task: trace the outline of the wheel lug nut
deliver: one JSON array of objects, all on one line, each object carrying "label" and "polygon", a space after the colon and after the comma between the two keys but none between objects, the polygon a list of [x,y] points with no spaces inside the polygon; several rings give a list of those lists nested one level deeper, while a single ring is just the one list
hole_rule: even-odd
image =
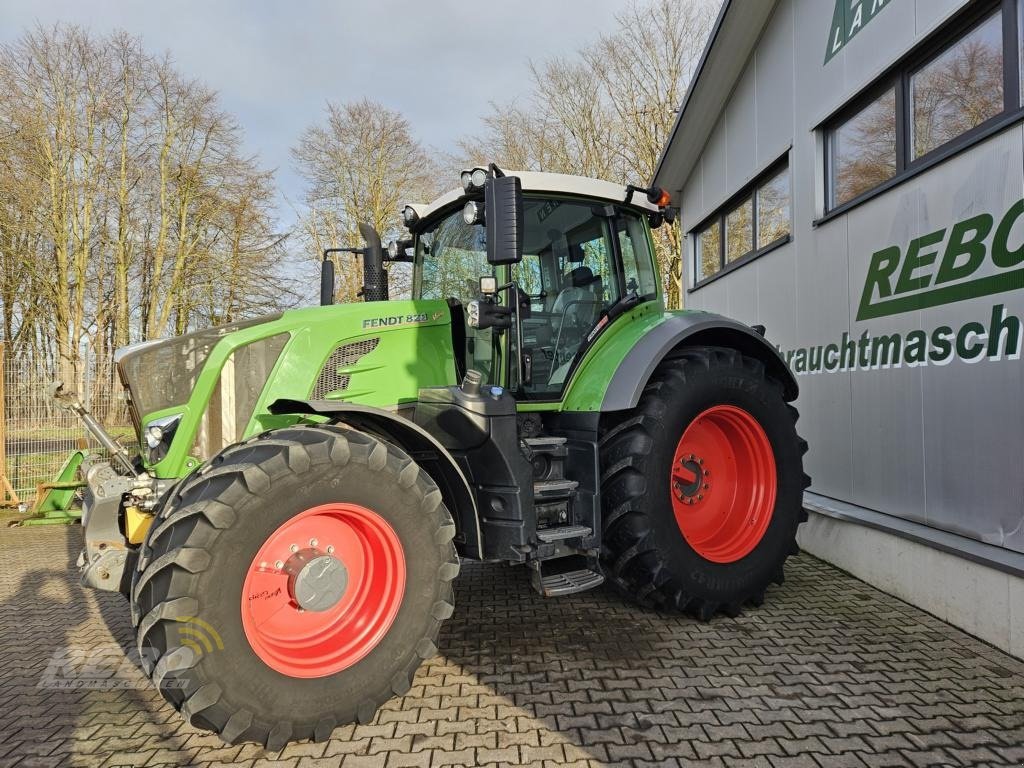
[{"label": "wheel lug nut", "polygon": [[318,539],[314,538],[310,540],[310,546],[312,547],[316,547],[318,543]]},{"label": "wheel lug nut", "polygon": [[699,494],[698,496],[698,500],[702,500],[704,498],[702,494]]},{"label": "wheel lug nut", "polygon": [[297,544],[294,544],[290,545],[290,551],[295,554],[298,550],[298,546]]},{"label": "wheel lug nut", "polygon": [[327,549],[326,550],[328,554],[332,554],[334,553],[334,549],[333,545],[328,545]]},{"label": "wheel lug nut", "polygon": [[274,565],[276,569],[280,570],[282,569],[284,564],[282,560],[277,560]]}]

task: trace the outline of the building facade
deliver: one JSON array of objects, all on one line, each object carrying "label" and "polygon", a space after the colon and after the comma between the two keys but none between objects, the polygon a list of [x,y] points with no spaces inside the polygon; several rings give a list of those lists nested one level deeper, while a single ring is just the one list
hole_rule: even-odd
[{"label": "building facade", "polygon": [[1024,14],[1020,0],[727,0],[653,181],[670,190],[682,213],[685,304],[765,326],[801,383],[799,430],[811,445],[805,465],[814,482],[804,501],[812,515],[802,534],[803,548],[1019,656],[1024,656],[1024,293]]}]

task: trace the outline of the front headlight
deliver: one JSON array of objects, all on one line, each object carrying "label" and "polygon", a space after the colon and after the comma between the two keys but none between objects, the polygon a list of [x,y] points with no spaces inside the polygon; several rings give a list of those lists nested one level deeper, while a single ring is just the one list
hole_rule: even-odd
[{"label": "front headlight", "polygon": [[146,423],[142,431],[144,439],[149,449],[148,455],[149,463],[154,465],[166,456],[175,432],[182,418],[182,414],[175,414],[155,419]]},{"label": "front headlight", "polygon": [[474,300],[467,303],[468,324],[471,328],[478,329],[480,321],[480,301]]},{"label": "front headlight", "polygon": [[464,222],[468,225],[473,225],[478,223],[482,223],[483,217],[483,205],[475,201],[467,201],[464,206],[463,211],[463,216]]}]

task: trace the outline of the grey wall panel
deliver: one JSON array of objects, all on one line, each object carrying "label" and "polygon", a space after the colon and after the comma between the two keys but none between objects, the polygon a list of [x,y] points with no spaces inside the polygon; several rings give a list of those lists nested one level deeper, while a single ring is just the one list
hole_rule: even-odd
[{"label": "grey wall panel", "polygon": [[[866,24],[860,31],[824,69],[829,70],[838,62],[843,71],[843,87],[840,93],[847,94],[852,93],[867,85],[893,60],[888,57],[905,51],[913,44],[916,34],[916,9],[914,0],[889,0],[886,6],[878,12],[878,17]],[[832,2],[818,4],[833,6]]]},{"label": "grey wall panel", "polygon": [[[852,374],[853,470],[853,503],[925,523],[923,420],[921,404],[922,369],[893,366],[888,368],[877,370],[858,370]],[[857,322],[854,318],[872,253],[896,243],[906,243],[920,234],[921,190],[914,184],[907,184],[882,197],[863,204],[847,215],[850,288],[850,336],[860,340],[865,332],[872,338],[896,333],[903,334],[920,327],[919,312],[911,312],[878,320]]]},{"label": "grey wall panel", "polygon": [[728,171],[727,160],[727,113],[723,113],[709,141],[702,158],[702,207],[697,219],[702,219],[723,202],[730,191],[726,182],[726,176]]},{"label": "grey wall panel", "polygon": [[757,113],[756,166],[763,167],[781,154],[793,140],[794,111],[793,72],[794,68],[793,21],[793,6],[791,0],[783,0],[777,7],[755,53],[754,62]]},{"label": "grey wall panel", "polygon": [[795,136],[812,129],[816,122],[841,103],[845,97],[841,58],[837,56],[826,67],[822,67],[835,3],[821,0],[790,0],[794,4],[793,17],[794,30],[793,45],[794,67],[790,76],[794,82],[794,96]]},{"label": "grey wall panel", "polygon": [[726,184],[728,192],[739,189],[750,180],[756,170],[756,137],[759,130],[755,105],[755,87],[754,68],[751,63],[746,69],[735,89],[727,107],[727,161]]},{"label": "grey wall panel", "polygon": [[[689,233],[699,222],[698,216],[703,209],[701,175],[702,177],[702,164],[698,163],[683,187],[680,205],[680,224],[682,232]],[[684,268],[688,278],[692,267],[692,245],[688,257],[684,259]],[[692,283],[684,282],[684,286]]]},{"label": "grey wall panel", "polygon": [[915,0],[916,25],[915,32],[918,37],[928,32],[952,13],[967,4],[970,0]]},{"label": "grey wall panel", "polygon": [[733,275],[731,279],[727,278],[723,281],[726,285],[727,290],[726,305],[726,314],[748,324],[758,323],[759,310],[757,276],[755,271],[747,269],[740,269]]},{"label": "grey wall panel", "polygon": [[714,311],[719,311],[713,308],[722,308],[727,306],[727,289],[725,281],[719,280],[702,287],[689,295],[686,302],[687,308]]},{"label": "grey wall panel", "polygon": [[800,431],[812,447],[806,458],[807,471],[812,477],[814,491],[834,498],[850,498],[853,491],[852,468],[852,443],[851,374],[841,372],[824,373],[824,346],[839,339],[848,328],[849,289],[846,257],[847,229],[845,220],[801,233],[795,242],[796,262],[795,279],[796,335],[789,340],[786,349],[804,348],[808,354],[792,362],[791,366],[797,372],[801,393],[797,406],[801,412]]},{"label": "grey wall panel", "polygon": [[757,274],[758,298],[758,313],[757,322],[766,326],[768,340],[775,345],[791,344],[797,335],[797,318],[796,303],[793,299],[796,290],[795,267],[795,243],[789,243],[761,257],[743,269]]},{"label": "grey wall panel", "polygon": [[[922,399],[925,432],[928,523],[1024,553],[1024,367],[1020,359],[1002,355],[1000,360],[983,359],[970,363],[959,360],[925,369]],[[976,214],[992,213],[996,220],[1024,195],[1024,132],[1019,126],[992,139],[923,176],[921,184],[928,211],[921,216],[929,232]],[[921,313],[921,326],[928,330],[945,324],[956,329],[972,321],[990,329],[994,309],[1001,306],[1005,314],[1024,319],[1024,295],[1018,290],[925,309]],[[1024,221],[1012,228],[1009,242],[1018,244],[1024,241]],[[975,274],[980,277],[995,274],[996,268],[988,259]]]}]

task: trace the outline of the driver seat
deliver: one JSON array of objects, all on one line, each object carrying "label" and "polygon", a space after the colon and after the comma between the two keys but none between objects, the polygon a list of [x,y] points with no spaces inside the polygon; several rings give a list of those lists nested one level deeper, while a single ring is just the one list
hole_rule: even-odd
[{"label": "driver seat", "polygon": [[556,298],[552,307],[552,313],[559,314],[573,302],[593,303],[595,296],[594,285],[600,282],[600,277],[595,277],[591,269],[584,265],[572,270],[569,275],[570,285],[560,291]]}]

